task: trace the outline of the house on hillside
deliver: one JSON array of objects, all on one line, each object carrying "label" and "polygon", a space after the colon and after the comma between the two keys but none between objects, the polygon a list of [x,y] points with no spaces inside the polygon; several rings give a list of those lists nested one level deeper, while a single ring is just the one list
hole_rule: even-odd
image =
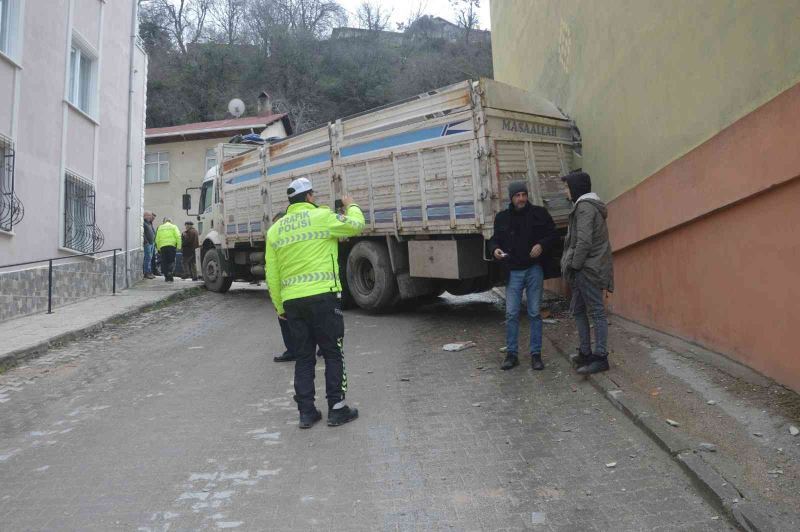
[{"label": "house on hillside", "polygon": [[[340,40],[349,39],[376,39],[387,43],[396,46],[415,40],[444,40],[450,42],[456,42],[464,39],[465,29],[441,17],[423,16],[416,21],[403,32],[397,32],[381,30],[372,30],[361,28],[345,27],[335,28],[332,32],[331,38]],[[472,29],[469,33],[469,42],[491,44],[491,31]]]},{"label": "house on hillside", "polygon": [[[187,188],[200,187],[207,172],[217,164],[215,148],[218,144],[226,142],[233,136],[255,133],[265,139],[286,137],[293,133],[287,114],[275,114],[268,108],[259,116],[240,118],[147,129],[145,135],[146,143],[144,177],[144,209],[157,213],[156,226],[166,217],[170,218],[181,228],[187,214],[182,208],[182,196]],[[197,196],[193,195],[193,205],[197,204]]]},{"label": "house on hillside", "polygon": [[53,274],[53,306],[112,291],[112,259],[107,252],[92,258],[70,256],[118,248],[116,279],[118,288],[141,277],[142,247],[142,168],[147,56],[137,39],[137,4],[134,0],[109,2],[53,2],[42,0],[0,0],[0,153],[0,320],[48,309],[48,276],[47,261],[5,268],[1,266],[55,258]]}]

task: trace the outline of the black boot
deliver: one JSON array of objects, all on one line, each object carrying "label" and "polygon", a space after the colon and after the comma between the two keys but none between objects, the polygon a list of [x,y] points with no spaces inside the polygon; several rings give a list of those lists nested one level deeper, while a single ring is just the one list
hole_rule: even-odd
[{"label": "black boot", "polygon": [[329,410],[327,425],[333,427],[342,425],[358,418],[358,410],[345,405],[341,408]]},{"label": "black boot", "polygon": [[585,365],[589,363],[592,355],[590,352],[587,356],[578,349],[576,354],[570,356],[570,361],[574,368],[578,368]]},{"label": "black boot", "polygon": [[506,357],[501,366],[501,370],[509,370],[518,365],[519,361],[516,353],[507,353]]},{"label": "black boot", "polygon": [[532,368],[533,370],[540,371],[544,369],[545,367],[542,360],[540,353],[531,353]]},{"label": "black boot", "polygon": [[287,350],[282,354],[278,356],[273,357],[273,361],[276,362],[285,362],[296,361],[297,357],[293,354],[291,353]]},{"label": "black boot", "polygon": [[317,422],[321,420],[322,416],[321,412],[317,409],[314,409],[313,411],[305,413],[300,413],[299,428],[304,429],[310,428]]},{"label": "black boot", "polygon": [[594,374],[606,371],[609,369],[609,365],[607,356],[602,356],[592,355],[592,356],[587,364],[580,367],[576,370],[579,375],[587,375]]}]

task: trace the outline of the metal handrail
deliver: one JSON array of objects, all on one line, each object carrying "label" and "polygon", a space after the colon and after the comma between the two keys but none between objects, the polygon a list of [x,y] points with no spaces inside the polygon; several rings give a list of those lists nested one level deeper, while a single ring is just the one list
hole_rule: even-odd
[{"label": "metal handrail", "polygon": [[80,257],[94,255],[102,253],[113,253],[112,257],[112,267],[113,271],[112,278],[112,294],[116,295],[116,273],[117,251],[123,251],[121,247],[108,250],[103,250],[94,252],[44,259],[4,265],[0,265],[0,270],[13,267],[30,265],[47,262],[48,266],[48,314],[52,314],[52,293],[53,261],[65,260]]}]

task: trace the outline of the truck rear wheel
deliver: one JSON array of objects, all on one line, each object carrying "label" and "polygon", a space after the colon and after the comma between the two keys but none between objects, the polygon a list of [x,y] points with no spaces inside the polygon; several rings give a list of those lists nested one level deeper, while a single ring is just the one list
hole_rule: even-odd
[{"label": "truck rear wheel", "polygon": [[220,251],[215,248],[207,251],[203,258],[202,265],[204,283],[207,289],[214,292],[223,293],[227,292],[231,286],[233,278],[224,276],[226,268],[226,260]]},{"label": "truck rear wheel", "polygon": [[398,300],[398,290],[396,277],[392,269],[388,251],[384,244],[371,241],[360,241],[352,249],[348,257],[346,271],[347,285],[355,303],[363,309],[374,312],[388,311]]}]

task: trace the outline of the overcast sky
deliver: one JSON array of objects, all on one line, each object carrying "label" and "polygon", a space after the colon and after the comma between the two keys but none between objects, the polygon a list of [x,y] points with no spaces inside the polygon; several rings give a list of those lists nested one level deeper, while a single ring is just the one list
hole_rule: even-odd
[{"label": "overcast sky", "polygon": [[[449,0],[372,0],[376,3],[386,7],[388,10],[392,11],[391,28],[389,29],[395,30],[397,26],[393,23],[405,21],[408,17],[409,13],[421,4],[424,8],[424,12],[435,16],[439,16],[455,23],[455,18],[452,7]],[[481,29],[490,29],[489,0],[482,0],[479,15],[479,25]],[[345,7],[352,16],[363,0],[338,0],[340,4]]]}]

